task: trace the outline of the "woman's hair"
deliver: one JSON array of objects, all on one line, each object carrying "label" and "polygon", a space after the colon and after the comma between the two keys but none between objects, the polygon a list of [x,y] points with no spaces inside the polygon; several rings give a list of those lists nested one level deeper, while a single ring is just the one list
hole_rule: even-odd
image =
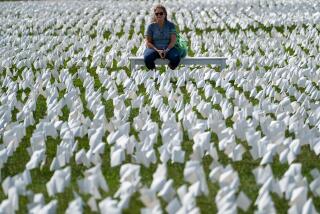
[{"label": "woman's hair", "polygon": [[156,22],[156,17],[155,13],[157,9],[161,9],[164,13],[165,17],[165,21],[167,21],[167,11],[165,7],[163,5],[159,4],[155,6],[154,7],[152,12],[153,12],[152,18],[152,22]]}]

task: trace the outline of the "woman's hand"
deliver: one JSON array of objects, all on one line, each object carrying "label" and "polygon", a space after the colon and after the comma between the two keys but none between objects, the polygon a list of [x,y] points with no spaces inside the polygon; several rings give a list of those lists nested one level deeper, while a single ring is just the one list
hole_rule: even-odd
[{"label": "woman's hand", "polygon": [[167,48],[163,50],[158,50],[161,52],[158,52],[161,58],[164,59],[165,58],[167,53],[170,51],[170,48]]},{"label": "woman's hand", "polygon": [[162,59],[166,58],[165,57],[166,53],[164,50],[160,50],[156,49],[156,50],[159,54]]}]

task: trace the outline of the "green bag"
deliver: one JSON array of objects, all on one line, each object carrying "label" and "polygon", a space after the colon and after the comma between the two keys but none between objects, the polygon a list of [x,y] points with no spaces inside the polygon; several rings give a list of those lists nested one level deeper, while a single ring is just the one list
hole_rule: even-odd
[{"label": "green bag", "polygon": [[188,43],[186,39],[181,36],[180,35],[177,31],[176,36],[176,42],[174,47],[179,51],[181,58],[183,58],[187,55],[188,49]]}]

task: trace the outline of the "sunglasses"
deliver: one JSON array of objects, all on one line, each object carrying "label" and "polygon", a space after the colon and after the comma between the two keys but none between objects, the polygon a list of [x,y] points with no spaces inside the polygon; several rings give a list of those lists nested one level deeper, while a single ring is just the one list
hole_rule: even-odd
[{"label": "sunglasses", "polygon": [[158,15],[162,16],[165,14],[162,12],[158,12],[160,13],[155,13],[156,16],[160,16]]}]

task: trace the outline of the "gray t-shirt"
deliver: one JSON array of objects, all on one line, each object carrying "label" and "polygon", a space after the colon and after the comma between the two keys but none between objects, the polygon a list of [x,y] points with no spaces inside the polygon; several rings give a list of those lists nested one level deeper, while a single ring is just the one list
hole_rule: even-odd
[{"label": "gray t-shirt", "polygon": [[175,26],[172,22],[168,21],[165,21],[164,26],[163,25],[162,29],[158,23],[151,23],[147,28],[146,33],[145,31],[145,36],[150,36],[154,45],[157,49],[163,49],[167,48],[167,47],[170,42],[170,38],[172,34],[176,34],[176,30]]}]

